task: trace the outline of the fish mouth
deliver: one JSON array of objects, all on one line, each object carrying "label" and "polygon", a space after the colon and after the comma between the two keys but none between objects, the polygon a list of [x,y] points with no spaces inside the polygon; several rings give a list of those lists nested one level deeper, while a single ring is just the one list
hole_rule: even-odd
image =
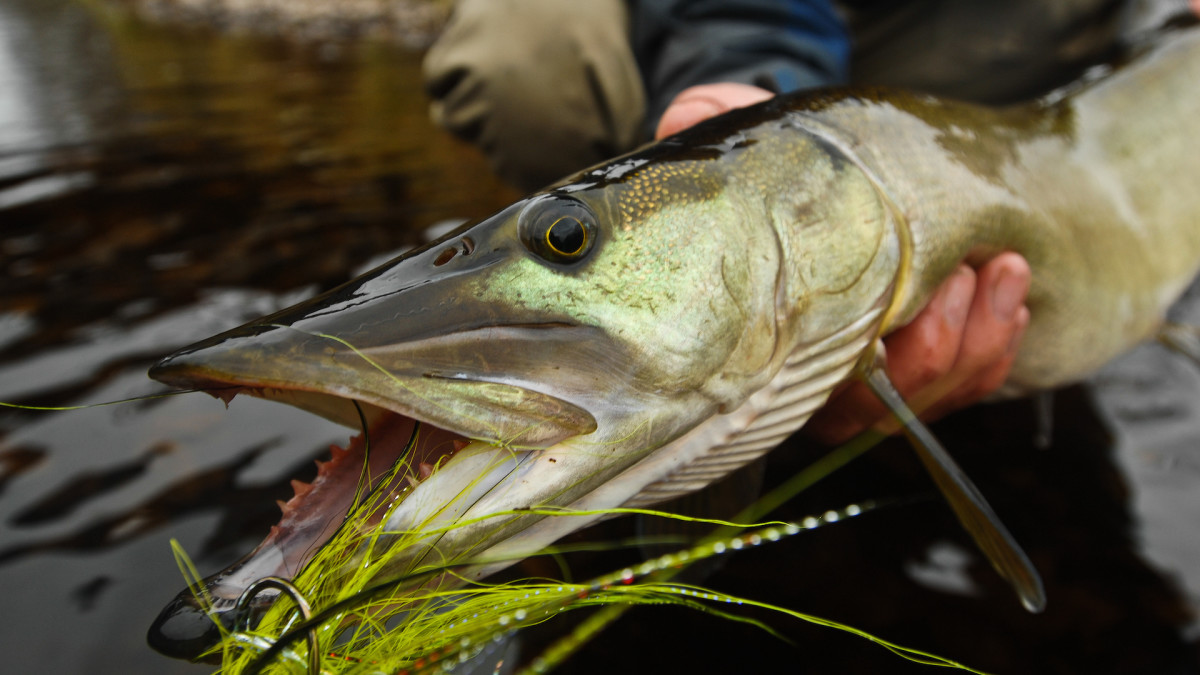
[{"label": "fish mouth", "polygon": [[[269,575],[292,580],[347,523],[358,533],[431,530],[426,537],[408,537],[408,548],[388,564],[412,575],[423,567],[442,567],[448,560],[435,554],[442,528],[456,520],[487,493],[498,487],[536,451],[505,449],[376,405],[310,392],[265,387],[227,386],[213,389],[211,393],[227,402],[242,394],[318,410],[354,409],[362,430],[343,446],[331,445],[328,460],[317,459],[318,475],[309,483],[292,480],[293,496],[287,501],[278,501],[282,516],[259,545],[233,565],[199,582],[200,592],[185,588],[164,608],[148,630],[148,642],[155,650],[172,657],[197,661],[223,638],[218,623],[226,630],[257,623],[279,594],[271,588],[254,595],[239,618],[236,606],[249,585]],[[422,489],[429,483],[438,483],[433,491]]]},{"label": "fish mouth", "polygon": [[[284,517],[263,543],[236,564],[201,581],[203,601],[184,589],[150,626],[149,644],[167,655],[194,660],[213,649],[233,623],[234,606],[249,584],[265,576],[293,577],[344,524],[385,530],[358,564],[331,564],[330,575],[340,578],[370,562],[372,583],[389,582],[453,565],[458,575],[482,576],[498,542],[531,554],[553,541],[526,531],[541,516],[525,513],[533,506],[570,503],[613,475],[626,461],[601,443],[641,400],[627,345],[602,329],[534,303],[492,301],[486,290],[505,281],[495,275],[526,258],[512,245],[518,204],[490,219],[461,230],[308,301],[195,344],[161,361],[149,371],[152,378],[180,388],[203,390],[226,400],[243,393],[296,406],[364,433],[324,463],[312,485],[296,484],[295,496],[283,505]],[[277,593],[267,590],[250,602],[250,624],[270,605]]]},{"label": "fish mouth", "polygon": [[[597,419],[563,397],[568,390],[551,394],[535,389],[535,383],[502,375],[531,369],[512,362],[526,357],[533,342],[545,350],[597,343],[595,330],[557,324],[549,325],[478,326],[441,336],[356,348],[341,340],[284,325],[260,324],[239,328],[164,359],[151,370],[151,377],[176,386],[204,390],[228,403],[242,394],[295,406],[361,431],[343,447],[332,447],[329,461],[318,461],[318,474],[311,484],[293,482],[295,495],[281,506],[283,517],[260,544],[235,564],[200,581],[201,593],[183,589],[161,612],[149,629],[148,642],[158,651],[172,657],[196,661],[221,641],[223,629],[255,624],[277,597],[277,591],[267,589],[250,600],[246,617],[235,617],[237,601],[252,583],[268,575],[292,580],[347,521],[360,533],[385,530],[384,555],[373,560],[388,580],[412,575],[422,569],[467,564],[498,538],[505,521],[495,518],[491,527],[475,526],[473,538],[446,531],[481,501],[472,517],[538,503],[546,494],[527,495],[517,474],[564,440],[588,435],[597,429]],[[572,459],[564,455],[556,467],[568,468]],[[460,357],[469,346],[477,362]]]}]

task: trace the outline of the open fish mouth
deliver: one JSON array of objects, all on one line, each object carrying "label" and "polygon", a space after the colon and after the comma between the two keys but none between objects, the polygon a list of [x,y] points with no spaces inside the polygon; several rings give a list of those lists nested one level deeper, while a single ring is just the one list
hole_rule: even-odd
[{"label": "open fish mouth", "polygon": [[[346,521],[363,528],[362,509],[378,514],[373,544],[330,565],[326,583],[336,584],[368,566],[372,583],[392,582],[453,565],[455,577],[478,578],[535,552],[598,516],[548,519],[538,507],[570,507],[585,511],[621,506],[688,456],[646,460],[717,412],[744,399],[743,384],[763,378],[760,367],[775,349],[755,347],[742,326],[750,307],[775,307],[775,271],[756,257],[754,272],[768,282],[762,297],[748,304],[734,297],[750,280],[726,265],[726,252],[745,248],[715,244],[701,226],[667,234],[702,248],[699,262],[661,250],[630,257],[604,251],[627,236],[616,203],[565,190],[528,198],[296,306],[197,343],[161,361],[149,374],[164,383],[229,398],[240,392],[293,405],[366,433],[365,438],[336,451],[312,485],[299,485],[271,536],[241,562],[203,581],[203,603],[184,590],[161,614],[150,630],[151,645],[172,656],[195,658],[217,645],[244,590],[263,576],[293,576]],[[714,291],[687,294],[683,302],[663,303],[658,285],[627,283],[647,275],[647,264],[669,278],[666,286],[690,285]],[[752,367],[721,371],[729,359],[753,361]],[[256,613],[275,599],[266,591],[251,606]],[[692,450],[699,453],[706,440],[697,435]]]},{"label": "open fish mouth", "polygon": [[[501,318],[495,305],[404,278],[410,266],[434,266],[436,251],[414,253],[380,270],[288,310],[205,340],[163,360],[151,370],[151,376],[170,385],[204,390],[227,401],[240,393],[295,406],[365,433],[333,452],[311,484],[294,483],[295,495],[282,506],[283,518],[256,549],[227,569],[203,580],[200,595],[185,589],[161,612],[149,631],[149,644],[166,655],[193,660],[221,641],[221,626],[232,629],[236,602],[250,584],[266,576],[293,578],[347,521],[358,531],[384,531],[370,555],[381,581],[402,578],[422,568],[466,564],[534,519],[490,516],[547,503],[570,503],[603,462],[591,452],[545,456],[565,441],[589,438],[600,424],[592,412],[621,397],[621,358],[602,330],[557,318],[511,311]],[[254,597],[249,609],[251,623],[274,601],[277,592],[268,590]],[[477,521],[460,529],[456,524],[464,519]],[[452,270],[458,259],[437,269]],[[331,573],[349,574],[347,565]]]},{"label": "open fish mouth", "polygon": [[[292,480],[294,494],[287,502],[279,501],[282,517],[257,547],[233,565],[201,581],[199,590],[184,589],[162,610],[147,634],[152,647],[169,656],[195,660],[221,640],[221,627],[233,631],[236,623],[254,625],[279,594],[271,589],[256,593],[239,617],[236,606],[249,585],[266,576],[293,579],[343,527],[352,527],[364,542],[385,537],[403,538],[406,550],[392,551],[388,564],[403,574],[446,565],[449,560],[437,554],[437,542],[449,527],[485,495],[500,486],[536,451],[504,449],[378,406],[304,392],[266,388],[238,387],[219,390],[213,394],[227,401],[240,394],[293,403],[302,398],[306,407],[351,405],[360,416],[363,431],[342,446],[332,445],[329,460],[317,460],[318,473],[311,483]],[[456,551],[446,555],[469,559],[471,551]],[[437,476],[434,490],[422,490]]]}]

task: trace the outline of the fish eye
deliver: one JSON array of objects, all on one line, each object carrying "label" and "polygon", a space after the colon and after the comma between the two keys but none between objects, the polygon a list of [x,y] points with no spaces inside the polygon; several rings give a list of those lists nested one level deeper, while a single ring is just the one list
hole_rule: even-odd
[{"label": "fish eye", "polygon": [[548,261],[559,263],[574,263],[586,256],[593,246],[596,238],[596,220],[590,209],[579,200],[553,195],[548,195],[536,199],[526,206],[519,218],[518,228],[522,242],[531,252]]}]

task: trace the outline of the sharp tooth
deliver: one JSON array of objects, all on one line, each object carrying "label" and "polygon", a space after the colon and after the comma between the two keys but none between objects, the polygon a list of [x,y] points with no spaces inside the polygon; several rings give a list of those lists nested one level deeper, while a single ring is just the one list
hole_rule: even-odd
[{"label": "sharp tooth", "polygon": [[277,505],[285,516],[288,514],[289,510],[287,503],[282,500],[276,500]]},{"label": "sharp tooth", "polygon": [[418,483],[417,479],[411,474],[405,474],[405,480],[409,483],[410,487],[415,489],[417,487]]},{"label": "sharp tooth", "polygon": [[299,480],[293,479],[291,483],[296,497],[303,497],[314,488],[312,485]]},{"label": "sharp tooth", "polygon": [[420,462],[418,468],[418,475],[420,480],[423,480],[427,478],[432,474],[434,468],[431,464],[424,462]]}]

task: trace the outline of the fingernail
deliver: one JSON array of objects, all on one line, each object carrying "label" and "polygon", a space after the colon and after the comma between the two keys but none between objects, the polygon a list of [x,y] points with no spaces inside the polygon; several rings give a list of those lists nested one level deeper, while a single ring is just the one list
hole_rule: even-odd
[{"label": "fingernail", "polygon": [[1022,305],[1026,291],[1026,284],[1024,279],[1013,274],[1008,269],[1002,269],[993,289],[992,298],[992,311],[999,320],[1007,322],[1013,319],[1018,308]]},{"label": "fingernail", "polygon": [[960,267],[953,276],[942,300],[942,310],[945,321],[950,325],[960,325],[965,322],[970,307],[974,292],[974,283],[973,274],[968,268]]},{"label": "fingernail", "polygon": [[1030,315],[1027,309],[1021,314],[1015,316],[1017,327],[1010,339],[1009,343],[1006,348],[1006,355],[1011,355],[1016,353],[1019,348],[1021,341],[1029,323]]}]

